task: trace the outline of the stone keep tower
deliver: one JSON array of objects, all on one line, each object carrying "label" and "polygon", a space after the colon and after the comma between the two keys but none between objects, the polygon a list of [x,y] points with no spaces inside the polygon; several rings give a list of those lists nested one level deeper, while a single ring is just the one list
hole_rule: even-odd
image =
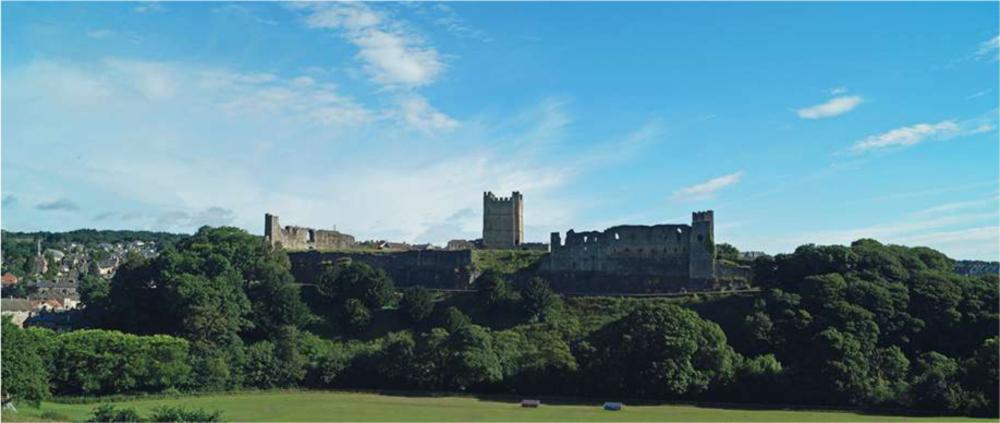
[{"label": "stone keep tower", "polygon": [[515,190],[510,198],[496,197],[492,192],[486,191],[483,198],[483,230],[482,241],[485,248],[499,249],[514,248],[522,244],[524,236],[523,205],[523,196]]},{"label": "stone keep tower", "polygon": [[712,210],[700,212],[693,212],[689,244],[689,278],[693,280],[703,280],[714,279],[716,275],[715,262],[714,223],[714,214]]}]

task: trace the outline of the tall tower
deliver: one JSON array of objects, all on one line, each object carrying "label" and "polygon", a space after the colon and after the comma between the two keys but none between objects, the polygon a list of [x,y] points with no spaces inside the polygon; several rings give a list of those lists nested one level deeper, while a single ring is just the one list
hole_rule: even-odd
[{"label": "tall tower", "polygon": [[496,197],[492,192],[486,191],[483,198],[483,234],[482,238],[484,247],[497,249],[514,248],[518,246],[523,242],[524,234],[523,228],[524,224],[523,215],[523,196],[515,190],[510,197]]},{"label": "tall tower", "polygon": [[280,234],[281,230],[281,227],[279,223],[278,216],[267,213],[265,215],[265,221],[264,236],[269,245],[275,246],[282,241]]},{"label": "tall tower", "polygon": [[714,214],[712,210],[700,212],[693,212],[690,236],[689,241],[689,279],[702,280],[714,279],[716,275],[715,268],[714,219]]}]

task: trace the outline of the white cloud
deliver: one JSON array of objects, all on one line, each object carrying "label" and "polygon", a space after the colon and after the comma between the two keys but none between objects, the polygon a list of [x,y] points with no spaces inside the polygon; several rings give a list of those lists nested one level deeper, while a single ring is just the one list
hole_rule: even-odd
[{"label": "white cloud", "polygon": [[86,35],[91,38],[102,39],[110,37],[114,35],[115,31],[108,29],[96,29],[94,30],[88,31]]},{"label": "white cloud", "polygon": [[999,35],[980,43],[975,55],[977,59],[986,59],[994,61],[1000,60],[1000,35]]},{"label": "white cloud", "polygon": [[850,149],[853,153],[861,153],[897,147],[909,147],[930,140],[941,140],[987,132],[994,130],[996,126],[987,119],[975,119],[958,123],[954,120],[947,120],[936,123],[922,123],[893,129],[884,133],[869,136],[854,143]]},{"label": "white cloud", "polygon": [[988,89],[986,90],[979,91],[970,95],[965,98],[969,100],[983,96],[990,93],[993,90],[989,89]]},{"label": "white cloud", "polygon": [[374,82],[382,85],[411,87],[425,85],[433,82],[444,69],[445,65],[437,50],[428,45],[417,35],[405,29],[402,23],[388,20],[364,3],[310,3],[300,7],[308,10],[305,22],[311,28],[331,29],[340,31],[344,38],[359,48],[358,57],[364,64],[364,68]]},{"label": "white cloud", "polygon": [[130,60],[110,59],[106,61],[107,69],[110,73],[119,76],[132,83],[132,87],[149,100],[165,100],[173,97],[179,83],[176,68],[168,64],[157,62]]},{"label": "white cloud", "polygon": [[704,200],[713,198],[718,191],[724,188],[738,183],[741,179],[744,173],[742,170],[734,173],[714,178],[702,183],[680,189],[673,194],[672,200],[678,202]]},{"label": "white cloud", "polygon": [[157,13],[166,11],[166,9],[160,2],[152,1],[144,1],[133,9],[135,12],[144,14],[149,13]]},{"label": "white cloud", "polygon": [[433,108],[422,96],[416,95],[411,95],[399,99],[398,101],[404,121],[411,127],[428,134],[441,131],[449,131],[458,127],[460,123]]},{"label": "white cloud", "polygon": [[864,101],[861,96],[843,96],[836,97],[824,103],[796,110],[796,112],[800,118],[809,119],[816,119],[836,116],[844,114],[854,109]]},{"label": "white cloud", "polygon": [[849,89],[845,86],[840,86],[830,89],[829,92],[830,94],[836,96],[836,95],[840,95],[846,93]]}]

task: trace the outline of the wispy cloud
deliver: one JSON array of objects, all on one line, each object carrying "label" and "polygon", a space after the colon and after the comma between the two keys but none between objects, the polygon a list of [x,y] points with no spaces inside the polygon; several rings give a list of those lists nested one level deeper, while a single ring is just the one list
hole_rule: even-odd
[{"label": "wispy cloud", "polygon": [[809,119],[817,119],[838,116],[851,111],[863,102],[862,96],[842,96],[833,98],[826,102],[816,105],[796,110],[796,112],[800,118]]},{"label": "wispy cloud", "polygon": [[980,60],[990,60],[995,61],[1000,60],[1000,35],[999,35],[980,43],[974,57]]},{"label": "wispy cloud", "polygon": [[144,14],[149,13],[157,13],[166,11],[166,9],[160,2],[152,1],[146,1],[133,8],[135,12]]},{"label": "wispy cloud", "polygon": [[388,19],[365,3],[307,3],[299,6],[308,11],[304,21],[310,28],[337,30],[348,41],[359,49],[357,57],[364,63],[364,68],[375,83],[391,86],[421,86],[433,82],[444,69],[445,65],[441,56],[434,47],[428,45],[422,37],[406,29],[405,24]]},{"label": "wispy cloud", "polygon": [[425,133],[433,133],[441,131],[449,131],[458,127],[459,123],[455,120],[433,108],[422,96],[416,95],[409,95],[398,99],[403,119],[410,126]]},{"label": "wispy cloud", "polygon": [[988,89],[986,90],[979,91],[970,95],[965,98],[969,100],[983,96],[993,91],[990,89]]},{"label": "wispy cloud", "polygon": [[737,172],[711,179],[702,183],[680,189],[674,193],[671,199],[676,202],[680,202],[704,200],[713,198],[718,191],[722,189],[735,184],[740,181],[744,173],[742,170]]},{"label": "wispy cloud", "polygon": [[79,206],[74,202],[66,198],[60,198],[55,200],[37,204],[35,208],[42,211],[75,211],[79,210]]},{"label": "wispy cloud", "polygon": [[248,7],[239,4],[230,3],[217,7],[211,10],[215,13],[227,14],[248,19],[254,22],[266,25],[278,25],[277,21],[263,17],[256,13]]},{"label": "wispy cloud", "polygon": [[849,89],[845,86],[841,86],[830,89],[829,92],[830,94],[835,96],[843,94],[847,92],[848,90]]},{"label": "wispy cloud", "polygon": [[930,140],[941,140],[991,131],[996,128],[992,123],[985,121],[968,121],[959,123],[954,120],[946,120],[935,123],[922,123],[893,129],[883,133],[869,136],[854,143],[849,150],[855,153],[861,153],[892,148],[899,148],[912,146]]},{"label": "wispy cloud", "polygon": [[87,36],[91,38],[98,39],[102,39],[110,37],[114,35],[115,31],[108,29],[96,29],[87,32]]}]

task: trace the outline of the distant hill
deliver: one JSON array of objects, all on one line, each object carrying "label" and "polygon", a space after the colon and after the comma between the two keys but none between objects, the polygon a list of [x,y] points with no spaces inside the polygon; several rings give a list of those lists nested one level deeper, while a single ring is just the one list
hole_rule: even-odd
[{"label": "distant hill", "polygon": [[991,274],[995,275],[1000,274],[1000,262],[994,261],[964,260],[956,260],[954,266],[954,272],[961,275],[968,276],[972,276],[987,275]]}]

